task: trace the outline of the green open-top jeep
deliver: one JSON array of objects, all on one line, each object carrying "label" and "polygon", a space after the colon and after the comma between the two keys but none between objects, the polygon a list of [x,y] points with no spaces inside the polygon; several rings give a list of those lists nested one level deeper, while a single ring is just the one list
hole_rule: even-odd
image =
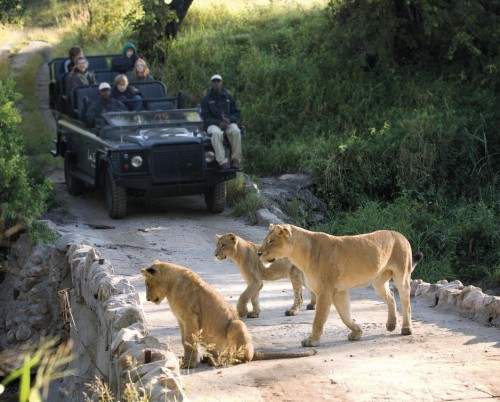
[{"label": "green open-top jeep", "polygon": [[[210,138],[204,130],[198,109],[177,109],[182,102],[181,93],[176,97],[169,97],[160,90],[159,94],[151,90],[154,84],[150,82],[142,84],[142,93],[149,94],[142,100],[148,107],[142,112],[120,112],[104,113],[102,122],[98,127],[88,128],[83,122],[86,109],[91,101],[99,96],[97,85],[76,87],[68,97],[69,101],[64,110],[57,107],[61,102],[52,80],[51,103],[57,124],[56,148],[51,154],[63,157],[67,190],[72,195],[81,195],[87,187],[104,188],[109,216],[113,218],[123,218],[127,212],[127,197],[132,196],[159,197],[197,195],[204,195],[208,210],[215,213],[223,211],[226,203],[226,181],[236,178],[237,169],[221,169],[216,161]],[[162,83],[157,82],[156,89],[164,87]]]}]

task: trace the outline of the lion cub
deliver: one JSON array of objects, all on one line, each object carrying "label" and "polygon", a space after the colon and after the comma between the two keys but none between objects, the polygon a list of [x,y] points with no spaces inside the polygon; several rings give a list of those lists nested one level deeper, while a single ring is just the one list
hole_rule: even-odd
[{"label": "lion cub", "polygon": [[[217,260],[223,260],[229,257],[236,263],[248,286],[240,296],[237,305],[237,310],[240,317],[258,318],[260,313],[259,296],[260,291],[263,286],[263,280],[270,281],[278,280],[289,276],[293,287],[294,295],[294,302],[291,308],[285,311],[285,316],[293,316],[298,314],[303,303],[302,288],[304,285],[304,274],[287,259],[279,259],[274,262],[267,268],[264,266],[257,253],[259,245],[244,239],[232,233],[228,233],[224,235],[216,235],[217,244],[215,252],[215,256]],[[315,310],[316,296],[311,291],[311,302],[307,306],[307,310]],[[250,299],[254,311],[248,312],[247,305]]]},{"label": "lion cub", "polygon": [[210,345],[211,363],[217,363],[222,357],[233,356],[232,363],[243,363],[255,360],[304,357],[316,354],[315,349],[308,352],[255,352],[250,332],[247,327],[230,304],[196,273],[184,267],[171,263],[156,261],[150,267],[141,269],[146,285],[146,299],[159,305],[163,299],[167,298],[169,305],[179,324],[184,351],[183,368],[196,368],[198,363],[198,344]]}]

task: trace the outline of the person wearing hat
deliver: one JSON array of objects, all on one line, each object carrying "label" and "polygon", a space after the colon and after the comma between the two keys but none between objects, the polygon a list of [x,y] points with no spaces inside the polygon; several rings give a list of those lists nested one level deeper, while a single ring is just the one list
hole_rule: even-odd
[{"label": "person wearing hat", "polygon": [[[235,100],[223,87],[222,78],[218,73],[211,77],[211,88],[201,102],[201,116],[203,120],[204,128],[211,136],[211,140],[215,153],[216,160],[222,169],[233,168],[239,168],[242,154],[241,139],[241,132],[238,126],[240,115],[240,111],[237,106]],[[231,160],[229,161],[225,154],[225,150],[223,145],[224,135],[225,133],[231,146]]]},{"label": "person wearing hat", "polygon": [[136,62],[139,58],[136,47],[133,43],[126,43],[123,48],[122,53],[123,56],[112,59],[112,70],[117,71],[123,74],[129,71],[133,70],[134,66]]},{"label": "person wearing hat", "polygon": [[124,111],[128,111],[128,108],[120,101],[111,97],[111,88],[110,84],[106,82],[102,82],[99,86],[99,92],[100,98],[91,104],[85,115],[85,121],[88,127],[93,127],[97,125],[102,125],[102,114],[107,112]]}]

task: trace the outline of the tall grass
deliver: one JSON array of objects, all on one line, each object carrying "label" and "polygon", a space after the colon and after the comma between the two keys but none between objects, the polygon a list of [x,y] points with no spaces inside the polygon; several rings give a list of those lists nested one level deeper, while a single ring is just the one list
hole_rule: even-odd
[{"label": "tall grass", "polygon": [[[354,8],[360,2],[279,0],[207,0],[193,3],[174,41],[165,44],[166,63],[149,60],[156,77],[165,82],[170,93],[184,90],[187,107],[197,107],[209,86],[209,77],[215,73],[222,74],[227,89],[235,95],[240,106],[246,131],[244,138],[244,166],[246,173],[261,175],[307,171],[312,176],[316,192],[328,205],[333,222],[324,229],[339,234],[379,229],[396,228],[408,236],[415,248],[422,249],[427,258],[418,270],[428,280],[456,278],[474,280],[499,278],[498,225],[500,213],[498,180],[500,176],[500,143],[498,139],[500,64],[493,47],[485,53],[493,56],[478,63],[455,55],[473,50],[470,44],[461,49],[454,36],[453,54],[438,63],[426,55],[407,57],[412,63],[395,63],[395,55],[385,50],[392,32],[381,30],[380,22],[375,28],[381,35],[369,35],[373,18],[370,9],[381,10],[392,2],[373,2]],[[124,43],[134,39],[134,34],[122,21],[116,22],[116,9],[106,14],[106,2],[91,1],[86,5],[58,0],[50,0],[59,29],[67,27],[62,21],[70,22],[78,28],[59,42],[54,54],[64,55],[69,45],[84,44],[87,54],[118,52]],[[88,7],[95,7],[103,22],[89,30]],[[255,200],[242,198],[242,210],[256,208]],[[134,15],[134,1],[123,3],[123,10]],[[378,52],[379,63],[367,63],[369,52]],[[438,35],[440,54],[446,53]],[[440,26],[434,26],[431,34],[436,35]],[[491,35],[491,44],[495,45],[496,35]]]},{"label": "tall grass", "polygon": [[[418,271],[425,280],[458,279],[469,281],[489,278],[492,283],[500,279],[498,247],[500,147],[498,139],[498,87],[500,60],[491,60],[481,68],[467,69],[469,64],[460,62],[434,63],[426,58],[411,64],[380,63],[371,68],[365,64],[367,39],[361,31],[370,27],[349,25],[348,14],[340,15],[345,19],[340,23],[335,14],[325,14],[325,6],[352,4],[347,2],[318,2],[309,7],[303,7],[297,3],[275,1],[239,8],[223,3],[208,8],[194,3],[176,39],[167,48],[167,63],[155,68],[171,91],[184,90],[188,105],[196,107],[207,89],[209,77],[214,73],[222,74],[226,87],[238,98],[246,130],[244,145],[245,172],[258,175],[300,171],[310,173],[314,180],[316,193],[328,204],[333,221],[323,229],[336,234],[349,234],[385,228],[400,230],[410,238],[415,249],[421,249],[427,257]],[[380,41],[372,50],[381,51],[381,61],[394,56],[384,52]],[[360,54],[354,54],[355,46],[360,46]],[[344,43],[354,46],[346,49]]]}]

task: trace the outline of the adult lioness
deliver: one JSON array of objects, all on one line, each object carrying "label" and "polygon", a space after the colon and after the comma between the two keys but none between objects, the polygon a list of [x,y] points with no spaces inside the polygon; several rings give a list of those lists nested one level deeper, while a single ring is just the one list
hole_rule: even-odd
[{"label": "adult lioness", "polygon": [[[232,233],[228,233],[224,235],[216,235],[217,244],[215,251],[215,256],[217,260],[223,260],[229,257],[237,264],[242,275],[248,286],[240,296],[237,305],[237,310],[240,317],[246,316],[249,318],[258,318],[260,313],[259,294],[263,284],[263,280],[270,281],[278,280],[289,276],[292,284],[294,295],[294,303],[291,308],[285,311],[285,316],[294,316],[299,312],[303,302],[302,289],[304,282],[304,278],[303,273],[286,259],[279,259],[273,262],[267,269],[259,258],[257,253],[258,245],[250,241],[244,239]],[[314,310],[316,301],[315,295],[311,292],[311,303],[307,305],[307,309]],[[247,306],[250,299],[254,311],[248,312]]]},{"label": "adult lioness", "polygon": [[292,225],[276,225],[270,224],[269,232],[258,252],[263,263],[271,263],[277,258],[286,257],[305,274],[306,285],[316,294],[317,302],[311,335],[302,341],[302,346],[318,346],[329,311],[333,302],[343,323],[351,330],[348,339],[353,341],[361,339],[362,331],[351,317],[350,301],[348,292],[350,288],[372,285],[377,293],[388,305],[388,319],[386,325],[387,330],[392,331],[396,328],[396,305],[393,293],[389,290],[388,281],[392,278],[398,288],[402,306],[402,335],[412,335],[410,296],[411,271],[423,257],[422,253],[417,254],[413,262],[410,243],[401,233],[385,230],[354,236],[333,236],[325,233],[309,231]]},{"label": "adult lioness", "polygon": [[199,343],[210,345],[211,360],[215,362],[224,355],[234,356],[239,364],[253,360],[258,360],[302,357],[314,355],[317,351],[305,352],[273,352],[265,353],[255,351],[251,336],[247,327],[230,304],[196,273],[184,267],[171,263],[154,261],[151,267],[141,269],[146,285],[146,299],[159,305],[163,299],[167,298],[171,309],[178,321],[181,332],[181,337],[184,349],[184,359],[183,366],[187,368],[196,368],[198,361],[198,347]]}]

